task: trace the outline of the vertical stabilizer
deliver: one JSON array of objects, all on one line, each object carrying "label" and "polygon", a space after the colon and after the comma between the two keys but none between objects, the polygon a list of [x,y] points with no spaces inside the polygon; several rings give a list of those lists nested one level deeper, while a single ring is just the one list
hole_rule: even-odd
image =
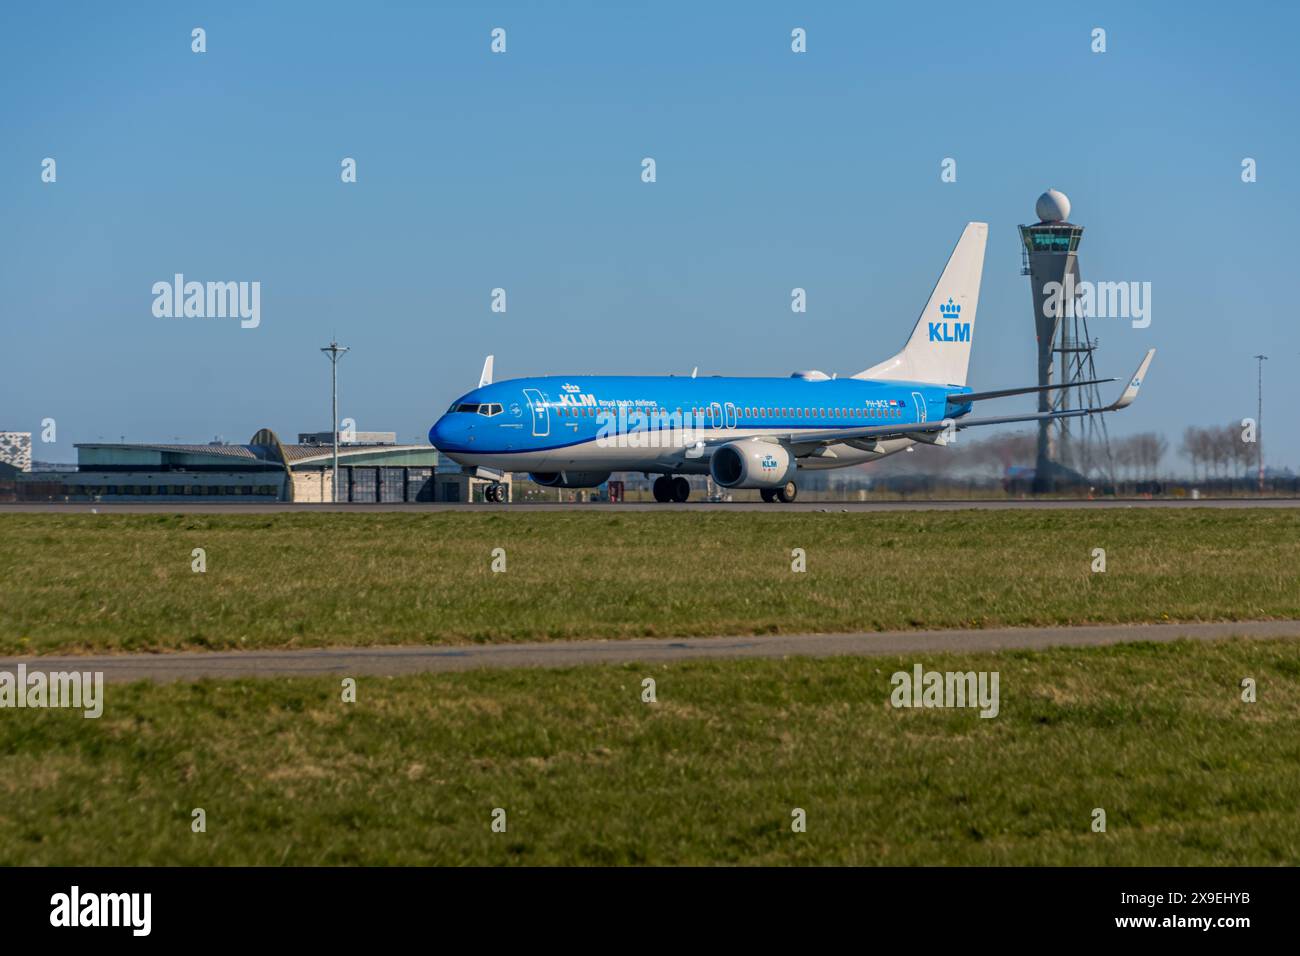
[{"label": "vertical stabilizer", "polygon": [[903,350],[887,360],[856,374],[853,378],[910,381],[950,385],[965,385],[973,337],[987,237],[987,223],[970,221],[966,226]]}]

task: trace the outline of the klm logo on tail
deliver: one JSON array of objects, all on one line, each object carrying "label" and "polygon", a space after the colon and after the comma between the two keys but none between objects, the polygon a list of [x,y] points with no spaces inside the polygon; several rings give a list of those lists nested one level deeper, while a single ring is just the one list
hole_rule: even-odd
[{"label": "klm logo on tail", "polygon": [[951,297],[946,302],[939,305],[942,321],[928,323],[929,342],[971,342],[971,326],[969,322],[962,322],[956,321],[960,316],[962,306],[954,303]]}]

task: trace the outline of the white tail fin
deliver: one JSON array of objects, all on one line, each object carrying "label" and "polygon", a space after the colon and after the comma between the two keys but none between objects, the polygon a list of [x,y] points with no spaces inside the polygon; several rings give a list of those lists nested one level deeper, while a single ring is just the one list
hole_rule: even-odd
[{"label": "white tail fin", "polygon": [[965,385],[975,324],[987,236],[987,223],[970,222],[966,226],[904,349],[889,359],[859,373],[853,378],[911,381],[950,385]]}]

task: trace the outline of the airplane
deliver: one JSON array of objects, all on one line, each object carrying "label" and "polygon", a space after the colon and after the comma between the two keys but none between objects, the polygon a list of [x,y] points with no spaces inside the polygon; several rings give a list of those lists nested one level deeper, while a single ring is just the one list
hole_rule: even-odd
[{"label": "airplane", "polygon": [[493,382],[494,356],[487,356],[478,387],[456,399],[429,431],[430,443],[469,473],[489,480],[487,500],[504,500],[501,480],[506,472],[523,472],[544,487],[581,488],[600,486],[614,471],[658,475],[652,489],[657,502],[686,502],[691,491],[686,475],[708,475],[723,489],[757,489],[764,501],[793,502],[797,496],[799,471],[847,467],[884,458],[920,443],[943,446],[952,443],[958,431],[973,427],[1076,417],[1119,411],[1134,402],[1155,353],[1149,350],[1119,397],[1109,405],[1011,416],[971,417],[975,403],[1066,387],[1057,385],[975,391],[966,385],[987,237],[987,223],[968,222],[907,342],[899,353],[846,379],[815,370],[794,372],[790,377],[654,376],[545,376]]}]

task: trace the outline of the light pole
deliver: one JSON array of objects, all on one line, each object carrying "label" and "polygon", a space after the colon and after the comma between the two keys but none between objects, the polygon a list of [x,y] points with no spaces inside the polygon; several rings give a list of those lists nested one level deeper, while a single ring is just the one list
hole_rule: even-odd
[{"label": "light pole", "polygon": [[1262,495],[1264,490],[1264,469],[1262,455],[1262,372],[1263,362],[1269,357],[1260,353],[1253,357],[1257,359],[1258,366],[1257,389],[1257,408],[1256,431],[1258,482],[1258,493]]},{"label": "light pole", "polygon": [[333,444],[333,458],[332,501],[338,503],[338,414],[337,391],[337,364],[342,355],[347,352],[350,348],[339,346],[337,342],[332,340],[329,346],[320,349],[331,360],[332,402],[331,432]]}]

